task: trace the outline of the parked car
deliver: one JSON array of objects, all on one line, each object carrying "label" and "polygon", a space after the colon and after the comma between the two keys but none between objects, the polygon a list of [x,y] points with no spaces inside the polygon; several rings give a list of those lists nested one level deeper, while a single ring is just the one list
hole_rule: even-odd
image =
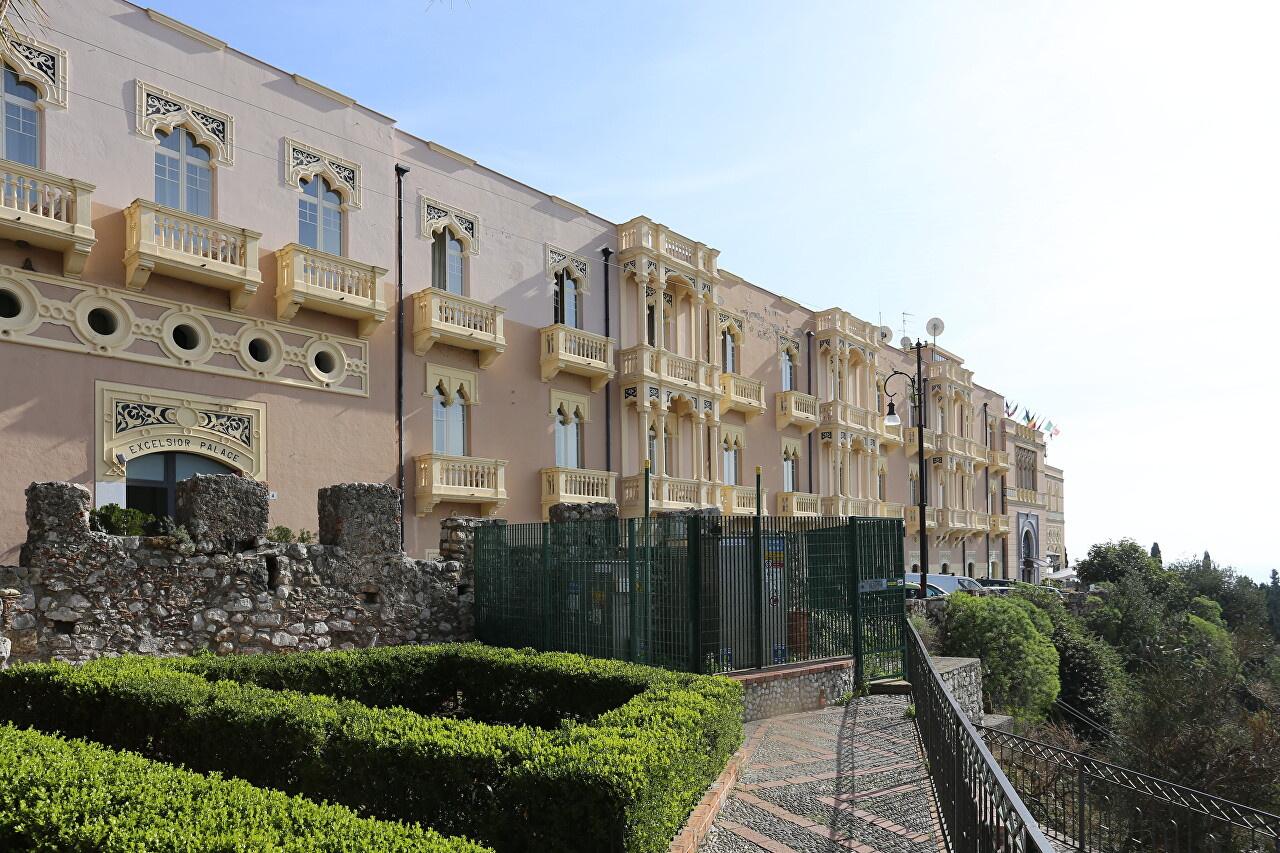
[{"label": "parked car", "polygon": [[[933,583],[929,583],[927,597],[931,598],[936,597],[945,597],[949,594]],[[919,583],[906,582],[905,586],[907,598],[918,598],[919,587]]]},{"label": "parked car", "polygon": [[[934,584],[949,594],[960,592],[967,592],[973,594],[981,594],[983,587],[976,580],[963,576],[931,573],[928,577],[929,583]],[[905,582],[914,583],[918,586],[921,580],[920,573],[905,573]]]}]

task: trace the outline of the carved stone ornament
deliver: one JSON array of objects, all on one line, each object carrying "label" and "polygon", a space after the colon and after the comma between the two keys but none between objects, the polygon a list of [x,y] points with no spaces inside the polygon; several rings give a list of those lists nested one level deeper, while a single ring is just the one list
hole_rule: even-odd
[{"label": "carved stone ornament", "polygon": [[360,209],[360,165],[292,139],[285,138],[285,181],[288,185],[301,188],[302,181],[323,177],[342,195],[347,208]]},{"label": "carved stone ornament", "polygon": [[553,281],[558,273],[567,272],[577,283],[579,291],[584,294],[589,293],[589,264],[585,258],[549,244],[545,244],[546,264],[546,273],[548,281]]},{"label": "carved stone ornament", "polygon": [[63,108],[67,106],[68,87],[67,80],[67,52],[61,49],[6,28],[0,41],[0,56],[17,74],[20,79],[33,85],[37,88],[41,100],[46,104]]},{"label": "carved stone ornament", "polygon": [[419,199],[421,210],[420,235],[425,238],[430,238],[448,226],[472,256],[479,254],[479,218],[473,214],[467,213],[453,207],[420,195]]},{"label": "carved stone ornament", "polygon": [[200,144],[208,147],[213,153],[215,162],[229,166],[234,164],[234,121],[230,115],[138,80],[136,81],[137,97],[136,111],[137,131],[141,136],[154,140],[157,131],[169,133],[180,126],[190,132]]}]

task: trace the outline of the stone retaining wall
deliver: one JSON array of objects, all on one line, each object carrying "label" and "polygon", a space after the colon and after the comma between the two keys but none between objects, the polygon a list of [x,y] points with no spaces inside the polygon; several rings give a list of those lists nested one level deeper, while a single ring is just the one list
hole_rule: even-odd
[{"label": "stone retaining wall", "polygon": [[973,658],[940,657],[932,656],[932,661],[939,673],[944,684],[972,723],[981,725],[984,715],[983,710],[981,660]]},{"label": "stone retaining wall", "polygon": [[267,491],[258,483],[231,475],[198,475],[178,485],[180,519],[196,541],[186,543],[170,537],[120,537],[90,531],[90,494],[84,487],[66,483],[36,483],[27,489],[28,536],[17,567],[0,567],[3,627],[13,661],[78,661],[130,653],[180,655],[204,648],[221,654],[363,647],[473,639],[470,548],[459,549],[468,562],[415,560],[399,551],[400,495],[393,487],[379,484],[345,484],[321,490],[318,503],[321,544],[281,544],[267,540]]},{"label": "stone retaining wall", "polygon": [[742,684],[745,690],[744,722],[787,714],[821,709],[856,690],[854,661],[850,659],[816,664],[799,664],[781,669],[733,675],[729,676]]}]

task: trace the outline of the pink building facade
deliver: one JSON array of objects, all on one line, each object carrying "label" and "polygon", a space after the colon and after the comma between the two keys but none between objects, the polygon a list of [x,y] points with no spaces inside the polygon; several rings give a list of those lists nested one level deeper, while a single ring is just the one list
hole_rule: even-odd
[{"label": "pink building facade", "polygon": [[[882,330],[837,307],[817,313],[720,268],[719,252],[644,217],[615,224],[413,135],[334,88],[272,67],[165,16],[118,0],[46,3],[48,31],[4,38],[6,101],[0,227],[0,562],[15,562],[24,531],[22,490],[32,481],[69,480],[91,488],[96,506],[114,503],[170,515],[174,483],[196,471],[234,472],[269,483],[274,523],[314,530],[316,489],[338,482],[386,482],[403,488],[405,549],[419,557],[437,547],[441,519],[460,514],[537,521],[556,502],[616,501],[625,516],[642,513],[644,465],[650,463],[652,511],[716,506],[726,513],[756,513],[755,469],[761,467],[764,513],[794,515],[866,515],[904,518],[909,569],[919,561],[921,526],[930,538],[930,571],[1033,578],[1063,556],[1062,472],[1046,465],[1043,435],[1004,418],[1004,398],[977,384],[961,359],[937,346],[926,347],[927,422],[917,429],[905,384],[893,371],[915,373],[914,352],[899,350]],[[918,513],[919,441],[925,442],[928,511]],[[905,422],[884,424],[890,391]]]}]

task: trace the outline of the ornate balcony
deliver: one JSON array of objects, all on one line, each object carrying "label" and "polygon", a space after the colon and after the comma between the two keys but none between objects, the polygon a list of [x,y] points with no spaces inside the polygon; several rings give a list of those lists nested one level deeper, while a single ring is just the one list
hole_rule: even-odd
[{"label": "ornate balcony", "polygon": [[757,380],[731,373],[721,373],[720,384],[723,395],[719,403],[721,413],[732,410],[743,412],[748,423],[767,409],[764,400],[764,383]]},{"label": "ornate balcony", "polygon": [[969,459],[973,461],[976,468],[982,468],[987,466],[988,462],[988,451],[984,444],[975,440],[969,439],[967,442],[966,453]]},{"label": "ornate balcony", "polygon": [[[916,454],[918,451],[918,439],[917,437],[921,430],[913,427],[904,429],[906,453],[908,455]],[[934,430],[924,429],[924,448],[926,453],[934,450],[935,446],[935,435]]]},{"label": "ornate balcony", "polygon": [[[719,506],[719,485],[705,481],[689,480],[651,474],[650,485],[650,511],[659,510],[706,508]],[[621,508],[631,514],[644,514],[644,474],[624,478],[621,481]]]},{"label": "ornate balcony", "polygon": [[838,308],[821,311],[817,316],[817,325],[816,340],[820,349],[846,350],[850,347],[878,350],[880,346],[878,327],[860,319]]},{"label": "ornate balcony", "polygon": [[967,440],[955,435],[947,434],[935,434],[933,442],[935,452],[949,454],[955,456],[967,456]]},{"label": "ornate balcony", "polygon": [[1011,455],[1008,451],[992,450],[987,450],[988,462],[993,474],[1004,473],[1012,469],[1012,460]]},{"label": "ornate balcony", "polygon": [[947,361],[938,361],[928,365],[928,374],[931,379],[939,379],[949,381],[968,388],[972,388],[972,372],[953,362]]},{"label": "ornate balcony", "polygon": [[961,511],[947,508],[935,508],[934,514],[938,528],[948,530],[956,530],[962,528],[961,517]]},{"label": "ornate balcony", "polygon": [[437,342],[477,352],[479,368],[487,368],[505,350],[506,342],[503,333],[503,314],[505,309],[433,287],[413,293],[414,317],[413,337],[415,354],[424,355]]},{"label": "ornate balcony", "polygon": [[825,496],[820,499],[821,511],[822,516],[839,517],[870,517],[873,513],[872,502],[868,499],[843,496]]},{"label": "ornate balcony", "polygon": [[1048,502],[1047,493],[1023,488],[1005,487],[1005,496],[1007,500],[1040,507],[1046,507]]},{"label": "ornate balcony", "polygon": [[643,379],[698,391],[720,393],[720,386],[717,366],[646,345],[640,345],[620,352],[620,380],[636,380]]},{"label": "ornate balcony", "polygon": [[775,393],[775,398],[777,410],[775,414],[775,428],[780,431],[790,424],[798,425],[802,435],[806,435],[818,425],[819,404],[816,397],[793,390]]},{"label": "ornate balcony", "polygon": [[970,528],[975,532],[983,533],[990,529],[992,515],[986,512],[978,512],[976,511],[972,513],[973,518],[972,520],[973,526]]},{"label": "ornate balcony", "polygon": [[1011,529],[1011,516],[1003,514],[994,513],[990,515],[990,522],[989,529],[992,535],[1001,535],[1008,534]]},{"label": "ornate balcony", "polygon": [[258,260],[259,233],[139,199],[126,208],[126,287],[137,292],[144,288],[153,272],[228,291],[231,310],[244,310],[262,282]]},{"label": "ornate balcony", "polygon": [[881,443],[885,446],[886,450],[891,451],[903,446],[904,442],[903,437],[903,426],[899,424],[891,426],[885,425],[883,416],[879,417],[879,435]]},{"label": "ornate balcony", "polygon": [[7,161],[0,161],[0,237],[62,252],[63,256],[63,276],[79,279],[96,238],[92,223],[92,194],[96,186]]},{"label": "ornate balcony", "polygon": [[[720,501],[719,505],[723,514],[728,515],[756,515],[757,509],[756,490],[754,486],[724,485],[720,487]],[[767,515],[767,489],[761,489],[762,514]]]},{"label": "ornate balcony", "polygon": [[875,516],[885,518],[903,518],[905,509],[904,504],[893,502],[874,502]]},{"label": "ornate balcony", "polygon": [[[907,532],[919,531],[920,521],[920,508],[916,506],[906,506],[904,509],[904,519]],[[926,506],[925,519],[926,530],[933,530],[938,526],[937,521],[936,508]]]},{"label": "ornate balcony", "polygon": [[541,500],[543,517],[547,517],[549,506],[561,503],[586,503],[603,502],[616,503],[616,493],[615,486],[617,478],[616,473],[583,469],[554,467],[540,470],[543,483]]},{"label": "ornate balcony", "polygon": [[415,456],[417,475],[415,491],[416,513],[421,516],[430,513],[435,506],[443,501],[480,504],[485,514],[494,515],[508,501],[505,487],[505,472],[506,460],[499,460],[439,454],[433,454]]},{"label": "ornate balcony", "polygon": [[301,307],[356,320],[358,337],[368,338],[387,316],[387,309],[382,293],[382,277],[387,273],[385,269],[360,263],[293,243],[277,250],[278,272],[276,299],[278,320],[291,320]]},{"label": "ornate balcony", "polygon": [[831,428],[852,429],[864,434],[878,434],[876,414],[867,409],[837,400],[819,404],[819,423],[824,429]]},{"label": "ornate balcony", "polygon": [[782,492],[777,494],[777,515],[790,517],[809,516],[819,516],[821,512],[819,496],[815,494],[795,492]]},{"label": "ornate balcony", "polygon": [[717,263],[719,252],[704,245],[678,234],[646,217],[638,217],[619,227],[619,253],[628,256],[641,251],[666,261],[674,261],[692,271],[718,277]]},{"label": "ornate balcony", "polygon": [[599,391],[616,374],[613,362],[613,351],[614,339],[595,334],[561,324],[541,328],[542,344],[540,363],[542,381],[546,382],[561,372],[565,372],[588,377],[593,392]]}]

